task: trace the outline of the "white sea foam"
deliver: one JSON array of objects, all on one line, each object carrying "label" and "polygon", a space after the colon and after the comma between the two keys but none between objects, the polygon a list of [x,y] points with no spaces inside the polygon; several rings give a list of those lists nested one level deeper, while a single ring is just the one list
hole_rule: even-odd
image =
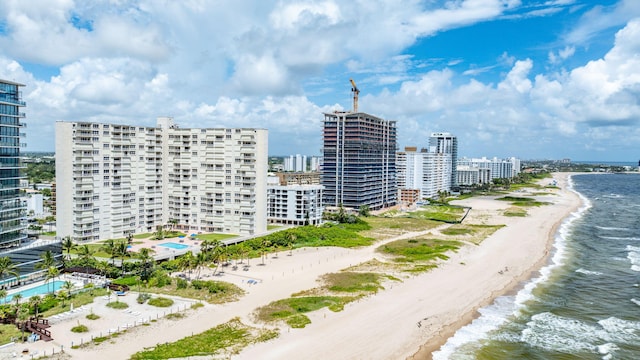
[{"label": "white sea foam", "polygon": [[456,349],[465,344],[483,339],[488,332],[498,329],[503,324],[507,321],[509,315],[513,313],[514,309],[514,301],[512,297],[503,296],[505,297],[499,297],[489,306],[479,309],[481,316],[472,321],[472,323],[458,330],[454,336],[448,340],[446,344],[440,350],[433,353],[431,358],[435,359],[448,359]]},{"label": "white sea foam", "polygon": [[637,342],[637,332],[640,328],[640,322],[628,321],[613,317],[598,321],[597,325],[593,325],[571,318],[562,317],[548,312],[533,315],[526,329],[522,331],[521,340],[533,346],[547,350],[573,353],[578,352],[597,352],[601,354],[609,354],[618,349],[617,344],[632,344]]},{"label": "white sea foam", "polygon": [[640,237],[624,237],[606,236],[599,236],[600,238],[610,240],[620,240],[629,241],[627,240],[636,241],[640,241]]},{"label": "white sea foam", "polygon": [[616,198],[614,199],[622,198],[623,196],[619,194],[617,194],[611,193],[613,194],[604,195],[601,197],[610,198]]},{"label": "white sea foam", "polygon": [[492,304],[480,310],[481,316],[471,323],[460,329],[437,351],[431,354],[433,359],[448,359],[459,348],[463,345],[486,338],[490,332],[495,330],[507,321],[509,317],[519,314],[527,301],[534,299],[533,291],[538,285],[547,281],[554,270],[565,263],[567,256],[567,238],[571,230],[573,222],[581,218],[586,211],[592,207],[592,203],[585,196],[574,190],[572,178],[568,177],[568,189],[574,192],[581,198],[583,205],[576,211],[563,220],[555,236],[553,245],[554,249],[550,264],[540,270],[540,277],[532,279],[513,297],[500,297]]},{"label": "white sea foam", "polygon": [[597,346],[597,350],[599,354],[605,355],[612,356],[612,353],[619,349],[619,347],[612,343],[604,343],[606,344],[599,345]]},{"label": "white sea foam", "polygon": [[627,255],[627,259],[630,261],[631,265],[631,269],[634,271],[640,272],[640,247],[636,247],[628,245],[626,248],[627,252],[628,251]]},{"label": "white sea foam", "polygon": [[625,249],[626,251],[639,252],[640,252],[640,247],[629,245],[627,245]]},{"label": "white sea foam", "polygon": [[601,338],[610,342],[630,344],[638,342],[637,332],[640,330],[640,322],[625,320],[614,317],[609,317],[609,318],[598,321],[598,323],[603,329],[604,333],[600,333]]},{"label": "white sea foam", "polygon": [[521,337],[521,341],[525,342],[532,346],[550,351],[555,351],[571,353],[582,352],[595,352],[596,349],[593,343],[593,334],[597,333],[598,329],[594,326],[582,322],[574,319],[561,317],[548,312],[533,315],[531,321],[527,323],[527,328],[522,331]]},{"label": "white sea foam", "polygon": [[579,269],[574,272],[581,273],[587,275],[603,275],[603,273],[595,271],[586,270],[582,268]]},{"label": "white sea foam", "polygon": [[630,231],[633,230],[629,228],[611,227],[597,226],[595,227],[602,230],[617,231]]},{"label": "white sea foam", "polygon": [[638,300],[634,298],[632,298],[631,301],[632,302],[639,306],[640,306],[640,300]]}]

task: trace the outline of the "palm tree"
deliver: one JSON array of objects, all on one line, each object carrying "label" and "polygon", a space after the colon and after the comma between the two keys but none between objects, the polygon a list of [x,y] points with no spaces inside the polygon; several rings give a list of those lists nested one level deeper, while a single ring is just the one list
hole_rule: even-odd
[{"label": "palm tree", "polygon": [[297,236],[293,233],[292,232],[288,234],[287,245],[288,248],[290,252],[289,251],[289,256],[292,256],[292,251],[294,247],[294,245],[297,239]]},{"label": "palm tree", "polygon": [[120,241],[115,244],[115,248],[116,254],[121,260],[121,265],[122,273],[124,276],[124,260],[128,255],[128,246],[126,242],[124,241]]},{"label": "palm tree", "polygon": [[63,238],[62,243],[62,249],[67,252],[67,260],[70,260],[71,258],[70,252],[76,248],[78,246],[72,240],[70,236],[67,236]]},{"label": "palm tree", "polygon": [[78,255],[80,259],[86,262],[93,258],[94,253],[96,252],[86,244],[85,244],[78,248]]},{"label": "palm tree", "polygon": [[22,294],[18,293],[14,295],[13,294],[12,300],[16,301],[15,302],[15,307],[16,315],[17,315],[20,305],[20,301],[22,300],[23,296]]},{"label": "palm tree", "polygon": [[34,314],[35,318],[38,319],[39,306],[43,301],[43,299],[38,295],[36,295],[29,298],[29,304],[32,308],[33,306]]},{"label": "palm tree", "polygon": [[181,270],[186,271],[190,274],[191,274],[191,272],[194,268],[195,261],[195,257],[191,251],[190,251],[185,254],[179,258],[179,266]]},{"label": "palm tree", "polygon": [[[50,266],[52,267],[49,267],[45,276],[45,283],[47,283],[47,289],[49,292],[48,282],[53,279],[55,283],[55,278],[59,276],[60,274],[60,272],[58,268],[54,266]],[[55,290],[55,285],[54,288]]]},{"label": "palm tree", "polygon": [[6,298],[8,294],[8,291],[5,289],[0,289],[0,297],[3,298],[3,304],[6,304]]},{"label": "palm tree", "polygon": [[262,265],[265,265],[265,259],[268,255],[269,249],[272,244],[270,240],[266,239],[264,239],[261,244],[261,253]]},{"label": "palm tree", "polygon": [[241,243],[237,245],[237,250],[240,255],[241,261],[242,264],[245,254],[247,257],[247,266],[249,266],[249,251],[246,244],[242,243]]},{"label": "palm tree", "polygon": [[142,281],[147,281],[153,272],[153,262],[154,260],[151,254],[153,250],[146,248],[141,248],[137,256],[141,262],[140,273],[140,277]]},{"label": "palm tree", "polygon": [[52,252],[53,251],[47,250],[40,255],[41,262],[37,263],[35,266],[36,269],[46,270],[53,266],[57,265],[56,264],[56,263],[55,257]]},{"label": "palm tree", "polygon": [[20,275],[18,269],[17,271],[17,267],[8,256],[4,256],[6,257],[0,257],[0,279],[1,279],[6,275],[11,275],[12,277],[19,278]]},{"label": "palm tree", "polygon": [[22,307],[16,309],[16,322],[20,325],[18,325],[21,330],[21,335],[23,343],[25,341],[24,337],[24,333],[26,328],[26,321],[28,320],[29,316],[29,309],[27,308]]},{"label": "palm tree", "polygon": [[117,256],[116,241],[113,239],[110,239],[106,240],[101,248],[103,250],[110,255],[110,257],[112,261],[112,265],[115,265],[115,259],[118,255]]},{"label": "palm tree", "polygon": [[208,254],[204,252],[199,252],[195,257],[195,262],[194,266],[197,271],[196,279],[200,279],[200,274],[202,269],[209,260],[209,254]]},{"label": "palm tree", "polygon": [[59,300],[61,300],[63,308],[65,305],[65,301],[67,298],[68,297],[66,292],[65,290],[61,290],[57,292],[56,298]]},{"label": "palm tree", "polygon": [[74,289],[75,285],[73,282],[69,281],[65,281],[62,286],[62,288],[67,294],[69,298],[70,298],[72,294],[72,290]]},{"label": "palm tree", "polygon": [[89,265],[89,263],[93,258],[95,251],[86,244],[85,244],[78,248],[78,256],[81,260],[83,265],[86,269]]},{"label": "palm tree", "polygon": [[163,227],[162,225],[158,225],[156,228],[156,232],[154,234],[156,239],[159,240],[164,239],[166,235],[163,229]]},{"label": "palm tree", "polygon": [[178,219],[173,218],[168,221],[168,222],[170,225],[170,229],[173,230],[174,230],[175,226],[179,223]]}]

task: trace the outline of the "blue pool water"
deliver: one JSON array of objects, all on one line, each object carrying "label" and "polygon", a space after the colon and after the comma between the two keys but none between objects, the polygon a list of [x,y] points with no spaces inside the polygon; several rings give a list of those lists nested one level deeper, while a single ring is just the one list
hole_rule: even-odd
[{"label": "blue pool water", "polygon": [[185,249],[189,247],[189,245],[182,244],[171,242],[166,242],[168,243],[159,244],[158,246],[168,247],[168,248],[180,250]]},{"label": "blue pool water", "polygon": [[13,296],[17,294],[21,294],[23,299],[36,295],[42,295],[57,291],[61,289],[65,281],[52,281],[45,284],[39,285],[39,286],[27,289],[11,294],[7,295],[6,299],[0,299],[0,303],[8,303],[12,301]]}]

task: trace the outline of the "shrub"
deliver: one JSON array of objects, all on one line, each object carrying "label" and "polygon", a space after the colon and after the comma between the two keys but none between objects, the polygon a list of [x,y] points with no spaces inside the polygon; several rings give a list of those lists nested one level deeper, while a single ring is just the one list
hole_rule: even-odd
[{"label": "shrub", "polygon": [[108,307],[116,309],[125,309],[129,307],[128,304],[127,304],[123,302],[110,302],[105,305]]},{"label": "shrub", "polygon": [[159,298],[155,298],[149,299],[148,304],[153,306],[160,307],[169,307],[173,305],[174,303],[175,302],[171,299],[162,297],[157,297]]},{"label": "shrub", "polygon": [[142,304],[144,303],[151,298],[151,295],[147,293],[140,293],[136,299],[137,303]]},{"label": "shrub", "polygon": [[159,271],[154,276],[149,282],[149,285],[152,286],[159,287],[163,287],[171,284],[172,282],[172,278],[167,274],[163,272]]},{"label": "shrub", "polygon": [[188,281],[184,279],[180,278],[179,277],[176,281],[176,285],[177,289],[186,289],[188,286]]},{"label": "shrub", "polygon": [[93,313],[91,313],[87,315],[86,314],[86,318],[90,320],[96,320],[100,318],[101,317]]},{"label": "shrub", "polygon": [[79,333],[88,332],[88,327],[84,325],[78,325],[71,328],[71,331],[75,333]]}]

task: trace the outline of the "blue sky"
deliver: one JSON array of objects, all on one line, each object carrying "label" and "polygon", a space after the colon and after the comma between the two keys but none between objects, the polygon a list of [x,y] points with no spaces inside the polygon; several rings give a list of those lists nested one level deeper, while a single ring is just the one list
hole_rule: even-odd
[{"label": "blue sky", "polygon": [[27,151],[53,151],[55,121],[94,121],[153,126],[157,116],[172,116],[181,127],[257,127],[269,129],[269,155],[320,154],[323,112],[352,109],[349,79],[354,78],[360,90],[359,110],[397,122],[399,146],[426,146],[430,132],[450,132],[459,137],[459,155],[471,157],[515,156],[525,159],[553,159],[637,161],[640,152],[640,0],[570,0],[328,1],[139,1],[7,0],[0,2],[0,78],[26,83],[22,96],[27,103]]}]

